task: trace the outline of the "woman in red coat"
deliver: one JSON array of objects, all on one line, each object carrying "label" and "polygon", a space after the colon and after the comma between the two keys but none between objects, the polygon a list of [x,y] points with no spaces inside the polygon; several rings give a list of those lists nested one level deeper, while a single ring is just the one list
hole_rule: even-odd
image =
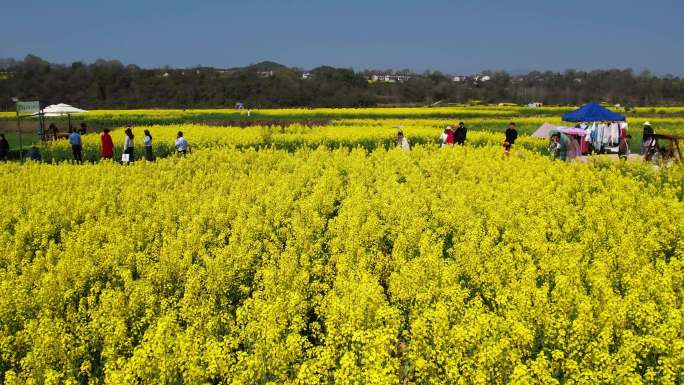
[{"label": "woman in red coat", "polygon": [[109,129],[105,128],[101,136],[101,159],[112,159],[114,155],[113,150],[113,142],[111,137],[109,133]]},{"label": "woman in red coat", "polygon": [[446,139],[446,144],[451,145],[453,145],[455,142],[455,130],[453,126],[448,126],[447,138]]}]

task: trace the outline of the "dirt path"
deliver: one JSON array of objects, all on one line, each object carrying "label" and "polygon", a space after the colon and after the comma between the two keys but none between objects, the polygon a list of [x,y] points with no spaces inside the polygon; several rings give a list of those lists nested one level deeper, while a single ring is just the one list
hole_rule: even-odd
[{"label": "dirt path", "polygon": [[[600,154],[602,155],[581,156],[577,158],[580,163],[585,163],[592,159],[601,159],[612,160],[616,161],[620,160],[618,154]],[[643,156],[639,154],[629,154],[627,160],[631,162],[639,161],[643,161]]]}]

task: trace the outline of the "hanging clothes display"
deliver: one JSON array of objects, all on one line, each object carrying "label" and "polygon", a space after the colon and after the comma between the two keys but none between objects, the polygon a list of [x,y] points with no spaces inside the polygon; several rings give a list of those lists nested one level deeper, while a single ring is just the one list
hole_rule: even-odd
[{"label": "hanging clothes display", "polygon": [[583,106],[562,116],[563,121],[578,124],[576,127],[585,131],[585,137],[581,138],[579,144],[583,153],[594,151],[602,153],[605,152],[618,152],[618,147],[622,138],[626,137],[627,133],[627,118],[623,115],[611,111],[597,102],[590,102]]},{"label": "hanging clothes display", "polygon": [[586,135],[580,143],[583,154],[589,153],[592,149],[597,152],[609,151],[614,152],[616,151],[621,139],[626,137],[628,128],[627,122],[592,122],[594,123],[580,125],[580,127],[584,127]]},{"label": "hanging clothes display", "polygon": [[600,130],[602,134],[601,144],[604,145],[610,143],[610,129],[608,125],[604,123],[602,123],[598,126],[600,126]]},{"label": "hanging clothes display", "polygon": [[586,135],[580,138],[580,148],[581,154],[586,154],[590,152],[590,138],[589,134]]},{"label": "hanging clothes display", "polygon": [[621,122],[619,123],[620,131],[620,139],[622,139],[626,138],[628,129],[628,123],[626,122]]},{"label": "hanging clothes display", "polygon": [[620,137],[620,127],[618,122],[614,122],[610,124],[610,141],[611,146],[615,146],[619,145]]}]

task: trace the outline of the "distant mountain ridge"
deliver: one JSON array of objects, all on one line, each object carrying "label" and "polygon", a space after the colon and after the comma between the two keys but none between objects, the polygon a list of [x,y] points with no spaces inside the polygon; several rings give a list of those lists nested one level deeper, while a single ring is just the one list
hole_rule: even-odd
[{"label": "distant mountain ridge", "polygon": [[263,71],[273,71],[286,70],[290,68],[277,62],[269,61],[263,61],[258,63],[249,65],[245,67],[239,68],[244,70]]},{"label": "distant mountain ridge", "polygon": [[684,78],[655,76],[647,71],[636,73],[630,69],[618,69],[587,71],[567,70],[563,72],[547,71],[516,75],[503,71],[484,71],[479,74],[448,75],[437,71],[429,71],[419,74],[409,70],[357,70],[323,65],[310,69],[291,67],[268,60],[237,68],[197,67],[187,68],[144,68],[131,64],[125,65],[117,60],[97,60],[91,63],[54,64],[31,54],[22,60],[0,59],[0,110],[13,110],[15,99],[36,98],[47,104],[68,103],[87,109],[130,108],[210,108],[243,105],[248,108],[301,107],[355,107],[389,105],[432,105],[436,103],[501,103],[559,105],[578,105],[594,99],[624,106],[649,106],[680,105],[684,104]]}]

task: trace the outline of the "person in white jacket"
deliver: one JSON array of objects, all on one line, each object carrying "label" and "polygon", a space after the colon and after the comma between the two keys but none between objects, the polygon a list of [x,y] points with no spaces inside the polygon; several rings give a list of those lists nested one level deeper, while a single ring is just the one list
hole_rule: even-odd
[{"label": "person in white jacket", "polygon": [[410,151],[410,145],[408,141],[405,137],[402,130],[397,133],[397,146],[406,151]]},{"label": "person in white jacket", "polygon": [[188,144],[181,131],[179,131],[177,135],[177,138],[174,143],[177,151],[177,154],[180,155],[185,156],[187,153],[189,148]]},{"label": "person in white jacket", "polygon": [[132,162],[135,160],[134,147],[134,135],[133,135],[131,127],[130,126],[124,131],[125,133],[124,148],[123,154],[128,156],[128,162]]},{"label": "person in white jacket", "polygon": [[440,136],[439,141],[440,139],[440,145],[441,147],[445,147],[447,144],[448,139],[450,130],[450,127],[447,127],[444,131]]}]

